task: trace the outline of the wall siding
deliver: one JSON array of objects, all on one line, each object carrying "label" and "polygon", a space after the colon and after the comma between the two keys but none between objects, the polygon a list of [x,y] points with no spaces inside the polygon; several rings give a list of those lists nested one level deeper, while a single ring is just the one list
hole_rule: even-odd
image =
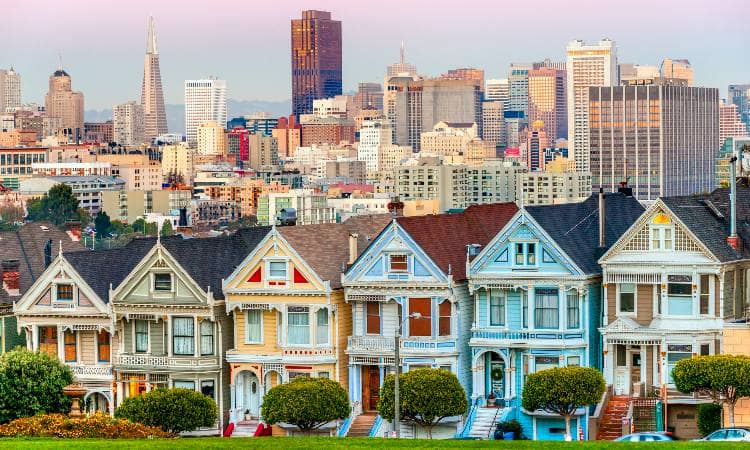
[{"label": "wall siding", "polygon": [[649,325],[653,319],[653,284],[640,284],[636,286],[637,302],[636,313],[637,311],[636,322],[642,325]]},{"label": "wall siding", "polygon": [[98,364],[96,352],[96,332],[92,331],[80,331],[78,339],[79,351],[78,350],[80,364]]},{"label": "wall siding", "polygon": [[[474,315],[473,307],[474,303],[473,298],[469,292],[467,283],[463,282],[454,287],[453,292],[458,308],[457,347],[459,350],[457,375],[468,396],[472,395],[472,387],[471,352],[468,344],[471,337],[471,331]],[[454,313],[454,321],[457,314]]]}]

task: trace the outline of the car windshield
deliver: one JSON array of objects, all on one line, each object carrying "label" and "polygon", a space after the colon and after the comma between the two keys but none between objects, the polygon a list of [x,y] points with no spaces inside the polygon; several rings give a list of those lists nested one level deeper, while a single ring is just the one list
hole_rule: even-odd
[{"label": "car windshield", "polygon": [[707,436],[707,440],[720,440],[725,438],[728,431],[724,430],[719,430]]}]

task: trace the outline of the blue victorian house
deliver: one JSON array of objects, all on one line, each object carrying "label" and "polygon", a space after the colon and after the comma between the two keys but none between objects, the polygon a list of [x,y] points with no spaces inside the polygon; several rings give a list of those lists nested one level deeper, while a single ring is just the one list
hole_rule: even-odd
[{"label": "blue victorian house", "polygon": [[[520,404],[525,379],[528,374],[555,367],[578,365],[602,368],[601,337],[598,332],[602,319],[602,296],[601,269],[597,261],[607,247],[611,245],[637,220],[644,210],[637,200],[625,192],[594,195],[581,203],[526,207],[519,210],[515,215],[476,257],[468,263],[469,290],[475,304],[473,322],[469,344],[471,357],[474,414],[470,414],[467,435],[477,435],[476,429],[490,430],[498,420],[516,419],[522,424],[524,436],[533,439],[564,439],[565,426],[563,418],[540,411],[525,411]],[[586,435],[586,411],[581,410],[573,422]],[[488,414],[483,406],[498,406],[495,415]]]}]

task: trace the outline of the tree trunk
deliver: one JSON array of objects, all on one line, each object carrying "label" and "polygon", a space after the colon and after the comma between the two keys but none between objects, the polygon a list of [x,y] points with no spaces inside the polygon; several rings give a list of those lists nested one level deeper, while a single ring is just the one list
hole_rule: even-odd
[{"label": "tree trunk", "polygon": [[570,418],[571,420],[570,414],[565,414],[564,416],[566,429],[565,436],[565,441],[572,441],[572,438],[570,430]]},{"label": "tree trunk", "polygon": [[727,402],[728,408],[728,416],[730,424],[730,427],[735,427],[734,412],[735,403],[733,402]]},{"label": "tree trunk", "polygon": [[432,425],[430,425],[425,427],[426,429],[428,439],[432,439]]}]

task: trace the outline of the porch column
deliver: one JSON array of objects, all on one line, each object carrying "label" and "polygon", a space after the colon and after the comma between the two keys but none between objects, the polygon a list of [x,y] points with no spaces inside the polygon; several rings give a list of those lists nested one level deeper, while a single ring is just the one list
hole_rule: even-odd
[{"label": "porch column", "polygon": [[[608,313],[608,297],[607,293],[608,291],[607,287],[607,283],[602,283],[602,291],[603,313],[603,321],[602,326],[607,326],[609,322]],[[606,268],[604,278],[606,281]]]},{"label": "porch column", "polygon": [[36,351],[38,350],[39,338],[39,332],[38,325],[32,325],[31,332],[31,346],[32,350]]},{"label": "porch column", "polygon": [[200,322],[198,316],[194,316],[193,320],[194,324],[194,356],[199,357],[201,353],[200,348],[200,344],[201,340],[200,335]]},{"label": "porch column", "polygon": [[528,309],[527,314],[528,330],[534,330],[535,320],[535,289],[533,285],[528,286],[527,301]]},{"label": "porch column", "polygon": [[564,285],[560,285],[558,288],[558,330],[564,330],[567,328],[566,306],[566,294]]},{"label": "porch column", "polygon": [[480,398],[485,396],[484,365],[484,356],[483,354],[476,358],[472,368],[473,382],[473,388],[472,399]]},{"label": "porch column", "polygon": [[236,398],[236,385],[234,384],[234,380],[230,380],[230,405],[229,409],[230,415],[230,422],[235,423],[239,421],[237,409]]},{"label": "porch column", "polygon": [[662,338],[662,342],[660,348],[660,352],[659,356],[661,363],[662,370],[661,371],[661,376],[660,385],[664,385],[668,384],[668,370],[667,355],[666,357],[667,351],[667,346],[666,342],[664,338]]},{"label": "porch column", "polygon": [[172,335],[172,316],[168,314],[166,322],[165,320],[165,325],[167,328],[167,355],[171,357],[173,355],[172,340],[173,342]]},{"label": "porch column", "polygon": [[512,393],[511,387],[511,383],[513,378],[513,369],[508,362],[505,369],[504,391],[504,395],[506,403],[510,401]]},{"label": "porch column", "polygon": [[56,330],[57,334],[57,358],[64,362],[64,357],[65,353],[64,348],[64,334],[62,326],[58,325]]},{"label": "porch column", "polygon": [[[640,381],[644,384],[644,388],[647,381],[647,373],[646,375],[647,366],[646,362],[647,360],[647,345],[641,345],[640,348]],[[645,396],[645,392],[642,394]]]},{"label": "porch column", "polygon": [[116,385],[116,406],[119,407],[122,403],[124,399],[124,389],[123,382],[117,382]]},{"label": "porch column", "polygon": [[607,384],[614,384],[614,355],[615,345],[607,343],[605,346],[606,350],[606,354],[604,360],[605,371],[604,371]]}]

